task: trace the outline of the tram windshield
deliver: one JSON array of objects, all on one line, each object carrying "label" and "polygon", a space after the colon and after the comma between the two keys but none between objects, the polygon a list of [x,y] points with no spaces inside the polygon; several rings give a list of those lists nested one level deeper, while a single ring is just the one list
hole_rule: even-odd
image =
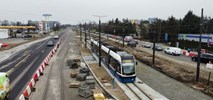
[{"label": "tram windshield", "polygon": [[124,65],[123,68],[123,74],[128,75],[130,75],[135,74],[135,70],[134,65]]}]

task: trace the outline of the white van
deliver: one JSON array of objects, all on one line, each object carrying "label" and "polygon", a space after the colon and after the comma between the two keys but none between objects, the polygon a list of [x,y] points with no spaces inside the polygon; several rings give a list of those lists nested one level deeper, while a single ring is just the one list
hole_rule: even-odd
[{"label": "white van", "polygon": [[10,88],[9,79],[7,73],[3,72],[0,72],[0,100],[7,100],[7,99],[9,95]]},{"label": "white van", "polygon": [[164,50],[166,54],[176,55],[180,56],[181,54],[181,49],[176,47],[169,47]]},{"label": "white van", "polygon": [[134,40],[133,39],[133,37],[131,36],[125,36],[124,41],[127,42]]}]

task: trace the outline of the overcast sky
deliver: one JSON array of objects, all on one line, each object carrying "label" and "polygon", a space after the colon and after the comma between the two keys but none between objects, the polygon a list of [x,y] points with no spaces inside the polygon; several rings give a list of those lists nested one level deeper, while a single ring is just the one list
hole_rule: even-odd
[{"label": "overcast sky", "polygon": [[105,15],[108,16],[101,19],[104,21],[117,18],[122,19],[122,18],[135,19],[146,19],[156,17],[163,19],[167,19],[168,17],[172,15],[177,18],[183,18],[186,13],[191,9],[196,15],[200,16],[201,8],[204,8],[204,15],[207,16],[213,17],[213,0],[1,0],[0,13],[0,20],[18,21],[25,22],[30,19],[33,20],[44,20],[43,14],[47,13],[52,15],[49,20],[54,20],[59,21],[64,24],[66,23],[72,24],[76,24],[80,22],[91,21],[98,21],[98,18],[91,16],[94,15]]}]

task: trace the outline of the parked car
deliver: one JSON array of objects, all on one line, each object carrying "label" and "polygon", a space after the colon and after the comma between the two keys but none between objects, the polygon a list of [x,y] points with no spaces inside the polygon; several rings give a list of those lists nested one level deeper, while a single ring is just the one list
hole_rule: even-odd
[{"label": "parked car", "polygon": [[[204,63],[208,63],[210,62],[208,61],[213,62],[213,54],[207,53],[202,53],[200,59],[201,62]],[[198,59],[198,55],[191,57],[191,60],[196,62]]]},{"label": "parked car", "polygon": [[[155,50],[159,51],[163,51],[163,47],[160,45],[155,45]],[[153,49],[154,49],[153,45],[152,48]]]},{"label": "parked car", "polygon": [[48,41],[47,46],[54,46],[54,42],[52,41]]},{"label": "parked car", "polygon": [[180,56],[181,54],[181,49],[176,47],[169,47],[164,50],[166,54],[176,55]]},{"label": "parked car", "polygon": [[59,37],[60,36],[56,35],[55,34],[54,39],[58,39]]},{"label": "parked car", "polygon": [[149,48],[151,48],[152,45],[150,43],[146,42],[142,44],[142,47]]},{"label": "parked car", "polygon": [[21,36],[23,37],[21,38],[31,38],[32,36],[33,35],[25,34]]},{"label": "parked car", "polygon": [[127,46],[134,47],[136,47],[137,43],[137,42],[133,40],[128,42],[127,41]]}]

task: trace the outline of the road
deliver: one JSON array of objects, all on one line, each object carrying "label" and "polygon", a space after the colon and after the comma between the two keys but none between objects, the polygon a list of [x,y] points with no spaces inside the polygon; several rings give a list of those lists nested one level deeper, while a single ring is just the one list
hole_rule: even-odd
[{"label": "road", "polygon": [[0,71],[3,72],[7,72],[9,76],[11,86],[10,84],[10,87],[9,100],[13,100],[17,99],[19,95],[23,92],[24,87],[26,86],[28,81],[32,78],[32,76],[36,70],[40,65],[43,60],[48,54],[53,47],[47,47],[47,45],[46,45],[49,40],[53,40],[55,44],[58,40],[51,38],[34,44],[32,45],[28,48],[19,52],[8,59],[0,63]]}]

